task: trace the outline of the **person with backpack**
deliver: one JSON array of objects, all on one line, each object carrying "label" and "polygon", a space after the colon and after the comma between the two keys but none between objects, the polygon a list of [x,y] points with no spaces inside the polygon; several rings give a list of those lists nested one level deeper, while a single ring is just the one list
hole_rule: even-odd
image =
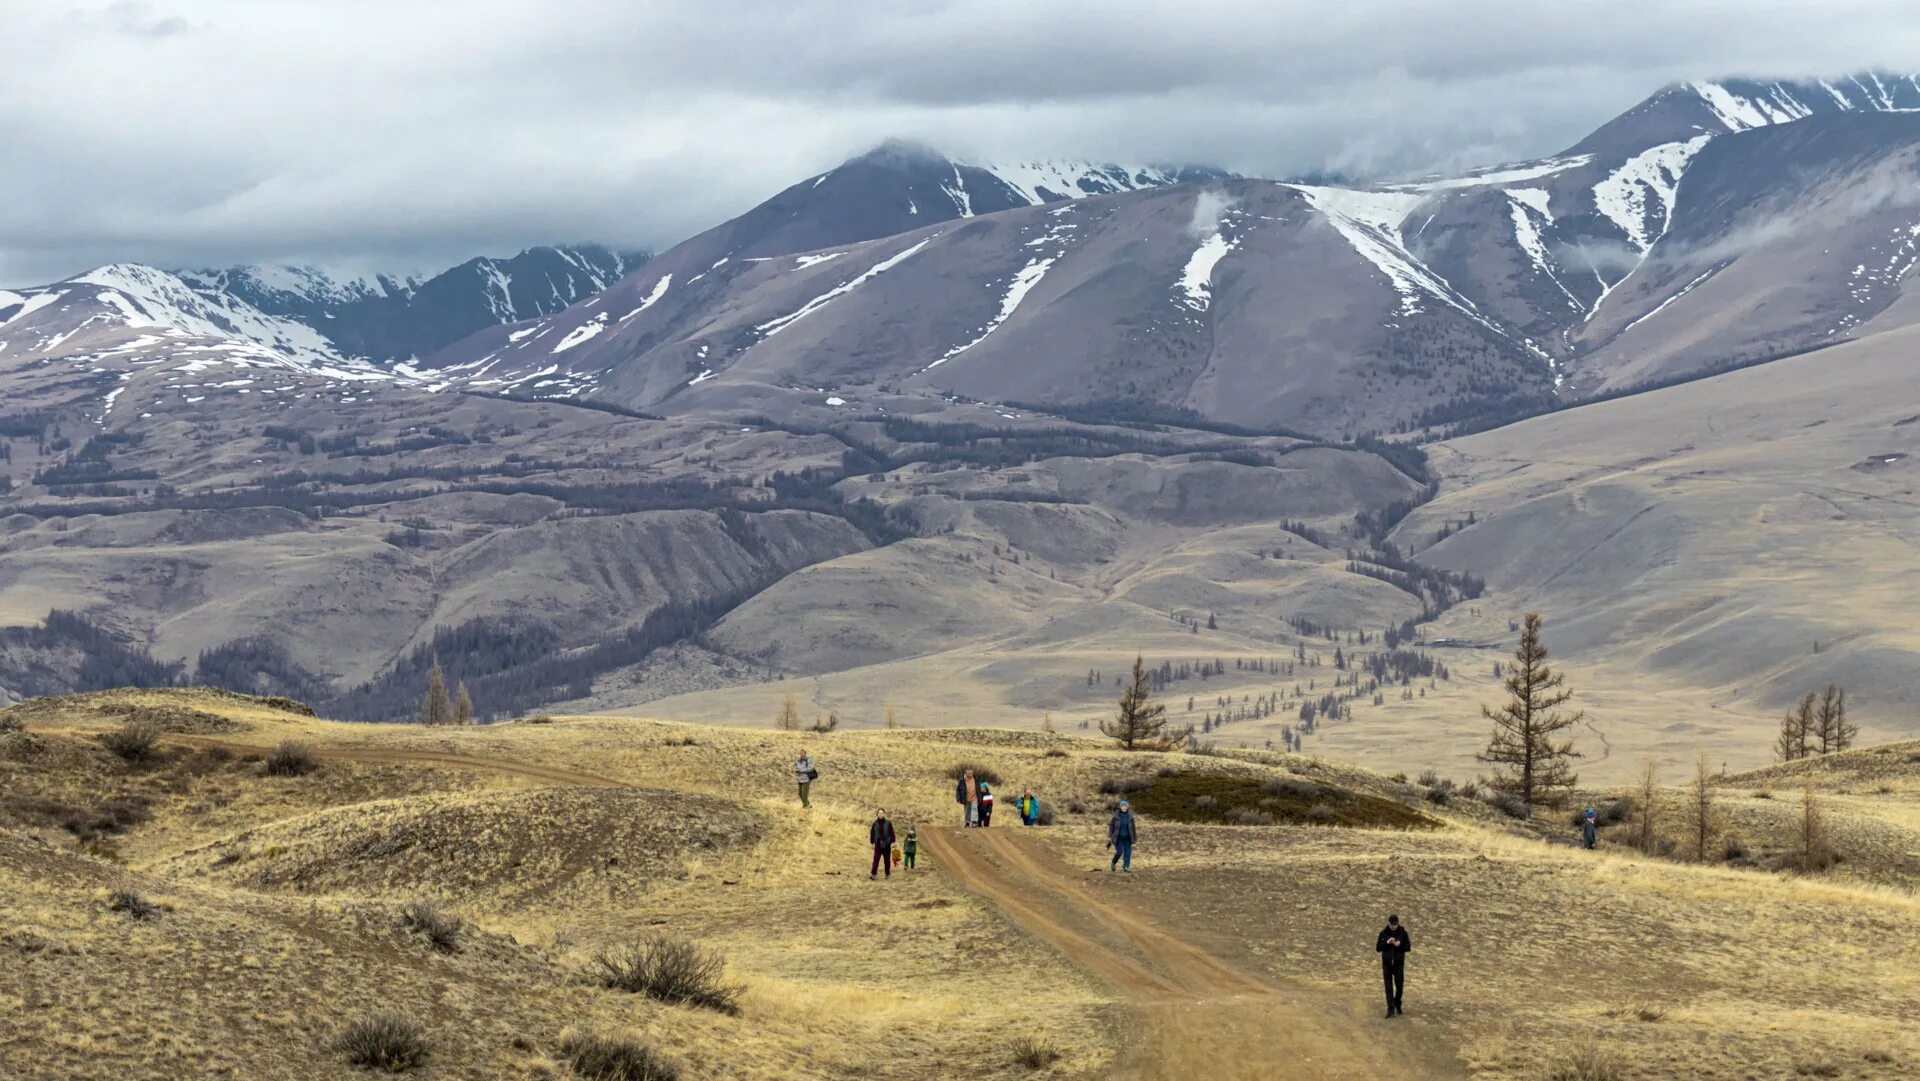
[{"label": "person with backpack", "polygon": [[978,825],[982,828],[989,828],[994,802],[994,798],[989,783],[980,779],[977,783]]},{"label": "person with backpack", "polygon": [[818,772],[809,754],[804,749],[794,767],[794,775],[797,783],[799,797],[803,808],[810,808],[810,787],[812,782],[818,778]]},{"label": "person with backpack", "polygon": [[977,822],[977,787],[973,771],[969,769],[964,771],[960,777],[956,779],[956,800],[961,806],[963,814],[963,828],[974,826]]},{"label": "person with backpack", "polygon": [[1109,823],[1108,847],[1114,852],[1109,867],[1111,873],[1117,865],[1124,873],[1130,873],[1131,854],[1139,833],[1137,822],[1130,808],[1130,802],[1123,799]]},{"label": "person with backpack", "polygon": [[1039,816],[1039,805],[1031,790],[1027,789],[1017,802],[1016,807],[1024,826],[1029,827],[1037,825]]},{"label": "person with backpack", "polygon": [[872,863],[870,867],[870,880],[875,879],[882,868],[885,868],[887,879],[891,878],[892,850],[896,840],[896,833],[884,809],[879,809],[873,822],[870,826],[869,837],[872,848]]},{"label": "person with backpack", "polygon": [[1397,915],[1388,915],[1386,927],[1381,930],[1377,938],[1376,949],[1381,959],[1388,1018],[1401,1015],[1404,986],[1404,960],[1411,947],[1410,933],[1399,922]]},{"label": "person with backpack", "polygon": [[1582,834],[1583,846],[1590,851],[1596,847],[1597,837],[1597,813],[1592,807],[1586,808],[1582,824]]},{"label": "person with backpack", "polygon": [[903,869],[913,869],[916,863],[917,843],[917,831],[915,823],[909,821],[902,843],[903,861]]}]

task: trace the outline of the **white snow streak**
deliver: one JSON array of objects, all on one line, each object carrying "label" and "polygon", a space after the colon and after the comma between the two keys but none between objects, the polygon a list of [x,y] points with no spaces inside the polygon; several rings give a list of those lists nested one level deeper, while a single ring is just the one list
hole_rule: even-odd
[{"label": "white snow streak", "polygon": [[603,312],[597,314],[591,319],[577,326],[567,334],[550,350],[550,354],[557,354],[576,347],[595,337],[607,329],[607,314]]},{"label": "white snow streak", "polygon": [[846,253],[842,251],[819,254],[803,255],[795,257],[795,269],[803,269],[832,259]]},{"label": "white snow streak", "polygon": [[1510,208],[1516,240],[1535,265],[1566,297],[1570,305],[1576,310],[1580,309],[1579,302],[1560,280],[1555,271],[1543,234],[1543,225],[1552,225],[1553,219],[1549,209],[1549,193],[1543,189],[1504,189],[1510,201]]},{"label": "white snow streak", "polygon": [[[1653,147],[1628,160],[1612,174],[1593,187],[1596,209],[1619,227],[1643,256],[1666,231],[1671,223],[1677,186],[1689,160],[1713,137],[1709,134],[1703,134],[1683,142],[1673,142]],[[1659,228],[1650,232],[1648,219],[1656,210],[1659,215]]]},{"label": "white snow streak", "polygon": [[973,340],[952,348],[921,371],[930,370],[967,351],[982,342],[1011,316],[1034,286],[1038,284],[1052,265],[1057,261],[1057,255],[1033,260],[1016,273],[1003,296],[997,313]]},{"label": "white snow streak", "polygon": [[771,337],[838,297],[846,294],[865,282],[898,265],[917,253],[940,234],[935,233],[893,256],[874,265],[856,277],[814,298],[792,313],[756,326],[756,330],[765,338]]},{"label": "white snow streak", "polygon": [[1412,192],[1428,192],[1511,183],[1542,178],[1584,165],[1592,160],[1592,155],[1575,155],[1566,158],[1548,159],[1537,162],[1515,164],[1457,177],[1429,179],[1386,185],[1393,190]]},{"label": "white snow streak", "polygon": [[1186,298],[1181,302],[1192,310],[1203,312],[1209,307],[1212,274],[1217,264],[1235,246],[1222,233],[1214,232],[1193,252],[1184,268],[1179,285]]},{"label": "white snow streak", "polygon": [[643,299],[639,306],[622,318],[619,322],[623,323],[648,309],[664,296],[670,285],[673,276],[669,273],[662,276],[655,284],[648,296]]},{"label": "white snow streak", "polygon": [[1648,320],[1688,293],[1722,268],[1722,264],[1711,267],[1688,283],[1680,290],[1664,300],[1652,310],[1633,320],[1622,328],[1622,333]]}]

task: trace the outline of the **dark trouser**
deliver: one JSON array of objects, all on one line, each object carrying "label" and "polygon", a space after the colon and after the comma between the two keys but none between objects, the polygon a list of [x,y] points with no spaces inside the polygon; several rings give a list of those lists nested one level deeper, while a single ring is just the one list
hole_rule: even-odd
[{"label": "dark trouser", "polygon": [[891,867],[890,846],[876,846],[873,850],[873,859],[870,871],[870,877],[884,868],[887,875],[890,879]]},{"label": "dark trouser", "polygon": [[983,801],[979,806],[979,825],[982,827],[989,827],[993,808],[993,803]]},{"label": "dark trouser", "polygon": [[1404,955],[1397,953],[1383,953],[1382,958],[1383,982],[1388,1007],[1395,1012],[1400,1011],[1404,986]]},{"label": "dark trouser", "polygon": [[1131,839],[1116,841],[1113,846],[1113,855],[1110,867],[1116,864],[1123,865],[1125,869],[1130,870],[1131,854],[1133,843]]},{"label": "dark trouser", "polygon": [[915,868],[916,848],[909,847],[904,850],[903,859],[903,867],[907,869]]},{"label": "dark trouser", "polygon": [[809,795],[811,782],[807,781],[799,781],[798,788],[799,797],[803,807],[810,807],[810,800]]}]

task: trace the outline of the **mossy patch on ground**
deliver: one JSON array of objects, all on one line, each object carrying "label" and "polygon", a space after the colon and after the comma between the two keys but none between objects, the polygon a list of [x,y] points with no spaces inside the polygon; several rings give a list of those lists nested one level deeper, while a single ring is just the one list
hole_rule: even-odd
[{"label": "mossy patch on ground", "polygon": [[1172,821],[1231,825],[1306,824],[1355,828],[1434,829],[1442,823],[1395,801],[1302,779],[1261,777],[1207,772],[1174,771],[1153,776],[1145,787],[1132,792],[1128,797],[1135,809],[1148,817]]}]

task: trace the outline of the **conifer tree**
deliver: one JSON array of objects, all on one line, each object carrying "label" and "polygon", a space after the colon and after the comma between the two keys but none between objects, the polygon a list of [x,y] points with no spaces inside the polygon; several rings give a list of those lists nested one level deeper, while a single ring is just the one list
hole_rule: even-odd
[{"label": "conifer tree", "polygon": [[1584,721],[1584,712],[1563,713],[1559,708],[1574,696],[1564,685],[1564,676],[1547,665],[1548,651],[1540,640],[1541,616],[1530,612],[1525,618],[1521,639],[1504,683],[1510,700],[1497,711],[1483,705],[1483,715],[1495,725],[1488,745],[1478,759],[1508,771],[1494,781],[1497,786],[1518,795],[1527,805],[1553,802],[1577,780],[1569,761],[1578,756],[1570,740],[1558,735]]},{"label": "conifer tree", "polygon": [[470,725],[475,723],[470,695],[463,681],[458,686],[454,704],[453,724],[461,725]]},{"label": "conifer tree", "polygon": [[1809,755],[1816,715],[1815,696],[1811,691],[1793,711],[1788,712],[1783,719],[1775,747],[1775,754],[1782,761],[1794,761]]},{"label": "conifer tree", "polygon": [[1688,824],[1694,845],[1695,860],[1706,862],[1710,838],[1717,822],[1717,813],[1714,805],[1709,761],[1705,750],[1697,753],[1695,774],[1688,788],[1687,809]]},{"label": "conifer tree", "polygon": [[442,668],[436,658],[430,670],[428,688],[421,709],[421,720],[430,725],[446,725],[452,723],[454,716],[454,707],[446,689]]},{"label": "conifer tree", "polygon": [[[1835,683],[1829,683],[1813,712],[1809,748],[1823,755],[1846,749],[1852,742],[1858,730],[1846,720],[1845,694]],[[1806,702],[1811,703],[1814,697],[1810,694]]]},{"label": "conifer tree", "polygon": [[775,727],[783,731],[798,731],[802,726],[802,720],[798,710],[795,696],[793,692],[789,691],[783,695],[783,701],[780,713],[776,715]]},{"label": "conifer tree", "polygon": [[1164,704],[1150,702],[1150,680],[1142,657],[1137,656],[1133,666],[1132,678],[1120,697],[1117,716],[1100,722],[1100,731],[1128,750],[1167,750],[1187,739],[1193,730],[1190,724],[1182,732],[1169,733]]}]

